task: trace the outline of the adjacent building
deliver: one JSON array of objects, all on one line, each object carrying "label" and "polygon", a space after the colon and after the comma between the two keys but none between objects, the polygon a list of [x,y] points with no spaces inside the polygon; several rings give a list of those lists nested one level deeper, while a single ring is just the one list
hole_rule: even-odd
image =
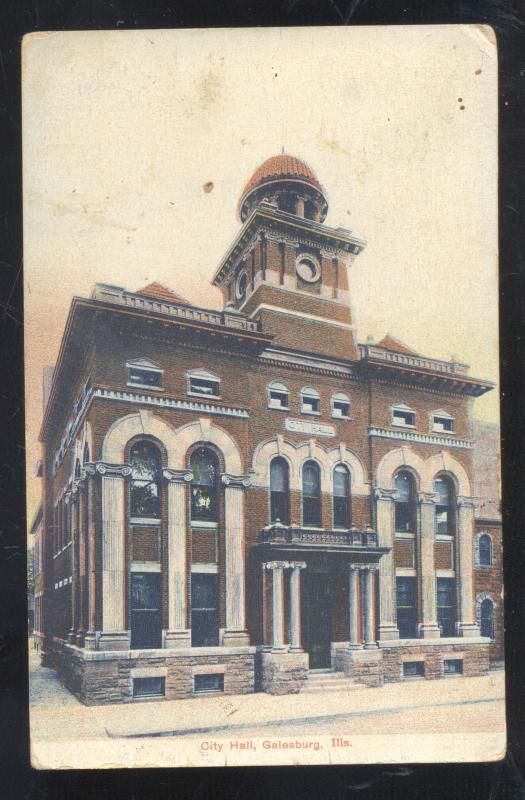
[{"label": "adjacent building", "polygon": [[386,681],[482,674],[501,656],[501,532],[497,513],[485,518],[476,498],[472,401],[494,387],[490,382],[469,376],[466,364],[424,357],[390,335],[377,343],[357,344],[350,306],[348,271],[365,245],[351,230],[326,226],[327,196],[312,170],[301,160],[282,154],[263,163],[250,179],[239,202],[240,230],[212,280],[223,294],[223,310],[202,309],[156,282],[137,292],[99,283],[90,298],[73,298],[42,424],[42,598],[37,624],[44,662],[60,671],[70,689],[86,703],[126,702],[153,696],[183,698],[203,693],[298,692],[316,669],[344,672],[349,680],[378,686]]}]

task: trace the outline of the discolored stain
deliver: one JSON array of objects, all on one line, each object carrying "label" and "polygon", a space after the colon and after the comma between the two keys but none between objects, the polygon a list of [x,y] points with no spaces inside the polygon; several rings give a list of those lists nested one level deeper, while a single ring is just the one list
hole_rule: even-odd
[{"label": "discolored stain", "polygon": [[200,106],[203,110],[207,109],[216,102],[217,102],[221,94],[221,90],[222,82],[220,76],[210,70],[207,74],[202,77],[199,84],[199,100]]},{"label": "discolored stain", "polygon": [[460,110],[464,110],[465,108],[464,104],[463,106],[462,104],[460,107]]},{"label": "discolored stain", "polygon": [[482,73],[482,69],[480,68],[478,68],[475,72],[475,73],[473,74],[478,75]]},{"label": "discolored stain", "polygon": [[214,183],[211,181],[207,181],[203,186],[203,188],[204,192],[209,193],[213,190],[214,186]]}]

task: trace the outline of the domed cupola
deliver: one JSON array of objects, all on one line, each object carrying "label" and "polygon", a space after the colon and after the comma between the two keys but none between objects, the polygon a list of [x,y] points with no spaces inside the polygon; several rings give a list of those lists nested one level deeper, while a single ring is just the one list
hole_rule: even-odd
[{"label": "domed cupola", "polygon": [[319,222],[324,222],[328,209],[328,205],[324,190],[312,169],[302,160],[286,154],[270,157],[262,163],[254,173],[244,188],[238,207],[240,219],[244,222],[254,207],[264,200],[276,205],[279,210]]}]

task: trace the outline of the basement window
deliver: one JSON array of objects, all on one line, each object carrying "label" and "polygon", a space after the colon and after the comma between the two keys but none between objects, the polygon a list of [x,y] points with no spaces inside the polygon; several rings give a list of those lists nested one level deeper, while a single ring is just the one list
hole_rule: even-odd
[{"label": "basement window", "polygon": [[415,427],[415,413],[412,409],[405,405],[392,406],[392,415],[391,420],[393,425],[401,427],[408,427],[412,428]]},{"label": "basement window", "polygon": [[193,395],[211,397],[219,397],[220,383],[220,379],[212,374],[205,371],[197,370],[187,374],[187,391],[189,395]]},{"label": "basement window", "polygon": [[135,386],[143,388],[154,388],[158,389],[162,387],[162,369],[152,362],[145,359],[138,359],[133,361],[127,362],[126,366],[128,370],[128,378],[127,385],[131,386]]},{"label": "basement window", "polygon": [[219,673],[217,674],[202,674],[194,676],[194,693],[199,693],[224,692],[224,674]]},{"label": "basement window", "polygon": [[446,659],[443,663],[443,669],[444,675],[459,675],[463,674],[463,659]]},{"label": "basement window", "polygon": [[424,661],[409,661],[403,663],[403,678],[421,678],[425,676],[425,666]]},{"label": "basement window", "polygon": [[133,679],[133,698],[159,697],[165,697],[165,677],[144,677]]}]

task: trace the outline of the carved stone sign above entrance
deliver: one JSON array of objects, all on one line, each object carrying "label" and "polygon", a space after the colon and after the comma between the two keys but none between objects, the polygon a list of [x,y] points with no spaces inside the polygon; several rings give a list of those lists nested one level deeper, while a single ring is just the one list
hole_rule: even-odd
[{"label": "carved stone sign above entrance", "polygon": [[335,429],[333,426],[324,424],[289,418],[286,418],[284,424],[285,430],[292,432],[311,434],[316,436],[333,437],[335,436]]}]

